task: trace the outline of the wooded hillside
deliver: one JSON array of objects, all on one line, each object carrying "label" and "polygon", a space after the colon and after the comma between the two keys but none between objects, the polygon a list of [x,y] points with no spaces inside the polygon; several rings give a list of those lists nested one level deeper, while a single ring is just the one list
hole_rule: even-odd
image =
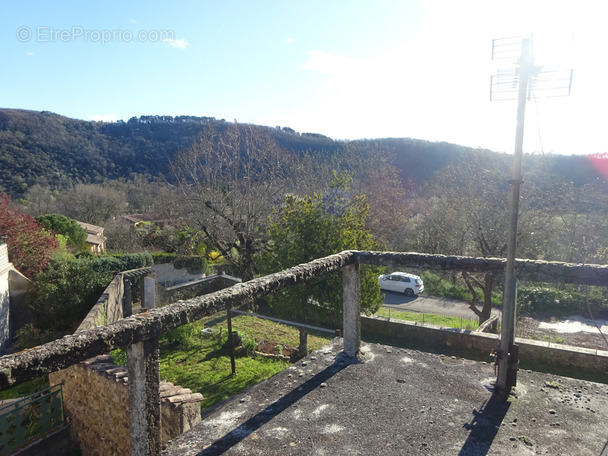
[{"label": "wooded hillside", "polygon": [[[41,112],[10,109],[0,109],[0,192],[9,193],[15,198],[21,196],[35,183],[59,190],[69,188],[79,183],[98,183],[117,178],[133,179],[137,174],[147,178],[158,177],[170,179],[169,164],[176,154],[192,145],[206,129],[212,126],[220,132],[232,123],[210,117],[176,116],[143,116],[113,123],[76,120],[45,111]],[[429,182],[436,172],[477,151],[470,148],[447,143],[407,138],[391,138],[348,141],[336,141],[322,135],[313,133],[299,133],[288,127],[271,127],[255,126],[254,128],[270,133],[281,147],[297,155],[310,153],[320,160],[331,160],[332,156],[347,149],[359,159],[385,157],[399,170],[401,179],[411,185]],[[564,180],[580,185],[592,182],[599,177],[585,156],[534,156],[526,157],[526,172],[533,174],[542,168],[544,173],[561,175]],[[511,155],[486,151],[487,160],[495,161],[507,170],[511,161]]]}]

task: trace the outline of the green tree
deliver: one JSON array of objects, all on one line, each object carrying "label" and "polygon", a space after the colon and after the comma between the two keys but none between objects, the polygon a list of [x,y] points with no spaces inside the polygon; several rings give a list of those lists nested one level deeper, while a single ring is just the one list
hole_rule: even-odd
[{"label": "green tree", "polygon": [[[334,173],[334,181],[327,193],[301,197],[290,195],[286,197],[282,208],[276,210],[269,228],[270,237],[272,241],[270,250],[263,255],[260,263],[266,273],[274,272],[322,257],[350,249],[371,250],[379,248],[364,225],[370,209],[364,196],[351,196],[349,186],[352,177],[347,174],[338,175]],[[292,287],[269,296],[269,304],[282,315],[298,318],[314,315],[338,314],[342,309],[342,282],[340,273],[332,273],[324,277],[313,280],[299,286]],[[362,267],[361,277],[362,310],[368,314],[374,313],[382,304],[382,297],[377,280],[380,270],[376,267]]]},{"label": "green tree", "polygon": [[40,216],[36,219],[40,225],[44,227],[47,231],[56,233],[65,237],[67,241],[67,246],[76,251],[80,251],[84,248],[87,237],[87,231],[83,228],[74,220],[62,215],[56,214],[48,214]]}]

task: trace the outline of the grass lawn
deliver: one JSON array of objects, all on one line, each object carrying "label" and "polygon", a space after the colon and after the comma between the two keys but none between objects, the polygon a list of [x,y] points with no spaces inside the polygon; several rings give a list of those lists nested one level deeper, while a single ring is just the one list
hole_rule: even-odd
[{"label": "grass lawn", "polygon": [[37,379],[26,382],[23,383],[10,389],[6,390],[0,392],[0,400],[20,398],[30,395],[49,387],[48,375],[47,377],[46,375]]},{"label": "grass lawn", "polygon": [[440,315],[412,312],[402,311],[381,307],[375,315],[393,319],[409,321],[419,323],[425,323],[447,327],[461,329],[474,330],[478,328],[479,324],[477,320],[462,319],[457,317],[453,317]]},{"label": "grass lawn", "polygon": [[[252,354],[252,349],[257,342],[265,341],[275,345],[283,344],[295,347],[299,346],[299,330],[294,327],[249,316],[235,316],[232,320],[233,330],[238,332],[250,349],[248,354],[243,348],[236,354],[236,375],[232,375],[231,366],[228,349],[224,347],[228,332],[225,313],[222,312],[164,334],[160,340],[160,374],[162,379],[203,394],[205,400],[201,407],[206,408],[263,380],[268,378],[290,366],[288,361],[264,357]],[[390,310],[390,318],[472,330],[478,327],[477,321],[437,315]],[[1,393],[0,398],[17,397],[39,390],[48,385],[45,378]],[[317,350],[333,337],[327,334],[308,331],[308,350]],[[126,353],[122,350],[117,350],[111,353],[117,364],[126,365]],[[389,317],[389,309],[381,308],[375,315]],[[204,328],[214,328],[214,334],[208,335],[201,332]]]},{"label": "grass lawn", "polygon": [[[162,337],[160,343],[160,372],[161,378],[200,393],[206,398],[201,407],[206,408],[291,366],[288,361],[247,354],[243,349],[236,355],[236,375],[232,375],[228,349],[223,347],[227,334],[227,323],[223,312],[191,324],[178,328]],[[263,341],[294,346],[299,346],[299,332],[297,328],[249,316],[237,316],[232,319],[233,331],[238,331],[240,336],[246,340],[258,342]],[[316,350],[331,340],[331,336],[320,333],[308,332],[308,349]],[[217,331],[212,335],[206,335],[200,332],[207,327],[212,327]],[[219,332],[221,327],[222,336],[220,341]]]}]

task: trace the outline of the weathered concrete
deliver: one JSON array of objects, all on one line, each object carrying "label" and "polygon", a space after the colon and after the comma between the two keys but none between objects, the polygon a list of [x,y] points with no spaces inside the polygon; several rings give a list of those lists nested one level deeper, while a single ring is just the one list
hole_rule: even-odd
[{"label": "weathered concrete", "polygon": [[[413,253],[385,252],[371,252],[353,251],[358,263],[396,267],[410,267],[422,269],[476,272],[484,272],[488,271],[503,272],[506,264],[506,259],[498,258],[480,258]],[[523,259],[515,259],[516,276],[518,280],[553,283],[568,283],[604,286],[608,286],[608,265],[579,264]]]},{"label": "weathered concrete", "polygon": [[76,332],[93,329],[103,325],[116,322],[124,318],[123,309],[123,304],[125,289],[122,274],[117,274],[104,291],[94,306],[90,310],[77,329]]},{"label": "weathered concrete", "polygon": [[131,455],[136,456],[151,456],[160,454],[161,444],[160,419],[161,415],[159,389],[160,385],[159,368],[159,350],[158,339],[151,339],[142,342],[130,345],[127,350],[129,386],[129,402]]},{"label": "weathered concrete", "polygon": [[156,307],[155,280],[153,277],[144,277],[143,280],[143,298],[142,307],[145,307],[149,309],[152,309]]},{"label": "weathered concrete", "polygon": [[360,289],[360,274],[359,265],[353,264],[345,267],[343,271],[343,326],[344,350],[347,355],[353,357],[358,353],[360,347],[361,333],[360,314],[361,316]]},{"label": "weathered concrete", "polygon": [[605,454],[608,443],[608,385],[522,370],[513,397],[506,403],[498,401],[491,391],[495,377],[493,364],[376,344],[362,344],[359,362],[343,356],[341,342],[336,340],[279,374],[233,398],[203,417],[201,424],[170,442],[162,454],[166,456],[259,455],[402,455],[472,456],[487,455],[505,456],[538,454],[572,456]]},{"label": "weathered concrete", "polygon": [[163,286],[161,282],[157,282],[156,291],[157,302],[159,306],[173,303],[182,300],[190,299],[193,297],[204,295],[229,287],[242,282],[239,278],[223,275],[216,275],[199,279],[195,281],[186,282],[168,287]]},{"label": "weathered concrete", "polygon": [[[455,257],[408,253],[362,252],[347,251],[320,259],[213,293],[125,319],[103,327],[83,331],[34,349],[0,358],[0,390],[68,366],[118,347],[128,347],[132,359],[148,359],[140,369],[132,367],[132,375],[143,371],[146,378],[143,397],[141,393],[141,381],[134,398],[142,397],[141,402],[149,402],[136,424],[137,443],[132,454],[157,454],[160,438],[158,427],[158,415],[147,399],[158,395],[157,368],[157,362],[151,362],[157,349],[156,340],[161,333],[194,321],[216,312],[248,303],[288,286],[304,283],[313,278],[344,268],[345,302],[344,326],[348,334],[345,341],[345,355],[355,354],[359,347],[360,322],[356,306],[359,302],[358,281],[354,279],[359,264],[411,265],[417,268],[470,271],[503,270],[505,260]],[[599,285],[608,283],[608,266],[571,265],[523,260],[518,260],[517,267],[521,279]],[[352,400],[351,390],[362,388],[361,378],[354,376],[349,384],[354,386],[346,390],[348,401]],[[138,428],[143,422],[146,430],[155,429],[146,436],[146,449],[142,450],[144,443]],[[289,404],[292,399],[299,400],[302,386],[293,396],[290,392],[280,400]],[[471,443],[465,442],[463,449],[476,449],[478,434]],[[315,379],[328,378],[337,373],[330,369]],[[343,450],[344,446],[330,447],[329,451]],[[381,452],[381,447],[375,445],[370,452]],[[597,442],[595,438],[589,448],[595,450]],[[492,433],[496,425],[483,430]],[[401,448],[398,454],[409,454]],[[508,454],[501,449],[495,454]],[[317,386],[326,388],[325,381]],[[349,364],[342,359],[337,364]],[[348,434],[356,439],[360,434]],[[365,416],[366,424],[372,422]],[[395,414],[389,415],[389,419],[394,419]],[[366,392],[374,389],[365,387]],[[144,354],[139,353],[141,346]]]},{"label": "weathered concrete", "polygon": [[80,332],[29,350],[5,356],[0,359],[0,391],[25,381],[33,379],[111,350],[158,337],[161,333],[200,319],[217,312],[225,310],[227,306],[238,307],[286,287],[301,283],[340,269],[356,260],[350,252],[342,252],[263,277],[203,296],[157,309],[152,310],[148,313],[135,315],[110,325]]},{"label": "weathered concrete", "polygon": [[[376,335],[382,337],[389,337],[403,345],[486,361],[492,361],[490,354],[497,348],[500,339],[498,335],[485,333],[464,331],[431,325],[421,325],[399,320],[388,321],[382,317],[369,317],[361,316],[361,324],[364,335]],[[562,375],[571,375],[576,374],[581,377],[597,377],[602,374],[608,384],[608,351],[601,351],[563,345],[557,346],[538,341],[516,338],[516,342],[519,347],[519,357],[524,368],[535,368]]]},{"label": "weathered concrete", "polygon": [[[342,268],[352,263],[369,264],[408,265],[430,269],[479,271],[488,270],[500,270],[504,265],[504,259],[492,259],[456,257],[410,253],[347,251],[323,258],[203,296],[155,310],[147,314],[130,317],[108,326],[78,333],[27,351],[0,358],[0,389],[5,389],[18,383],[32,379],[116,348],[156,337],[163,331],[167,331],[225,309],[229,305],[236,308],[283,288],[294,285]],[[608,266],[588,265],[575,265],[526,260],[517,260],[516,266],[522,278],[532,280],[563,281],[567,283],[580,283],[602,285],[608,284]]]},{"label": "weathered concrete", "polygon": [[93,306],[77,329],[76,332],[92,329],[105,325],[119,321],[128,316],[132,316],[131,293],[132,281],[140,277],[143,279],[153,271],[149,268],[142,268],[123,272],[117,274],[106,288],[94,306]]}]

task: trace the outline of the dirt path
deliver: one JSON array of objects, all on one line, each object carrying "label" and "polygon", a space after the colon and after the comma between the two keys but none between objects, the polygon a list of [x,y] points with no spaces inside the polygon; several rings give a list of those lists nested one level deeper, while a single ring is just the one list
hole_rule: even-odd
[{"label": "dirt path", "polygon": [[[551,344],[562,344],[592,349],[608,351],[608,345],[599,330],[588,324],[586,331],[571,332],[566,329],[562,330],[550,328],[553,326],[556,328],[563,327],[565,322],[569,319],[557,319],[554,317],[542,317],[538,319],[534,319],[529,317],[519,317],[517,321],[516,330],[516,336],[541,341],[545,341]],[[563,322],[559,325],[543,325],[543,323],[558,323]],[[575,324],[576,320],[571,320],[573,327]],[[608,339],[608,334],[604,334]]]}]

